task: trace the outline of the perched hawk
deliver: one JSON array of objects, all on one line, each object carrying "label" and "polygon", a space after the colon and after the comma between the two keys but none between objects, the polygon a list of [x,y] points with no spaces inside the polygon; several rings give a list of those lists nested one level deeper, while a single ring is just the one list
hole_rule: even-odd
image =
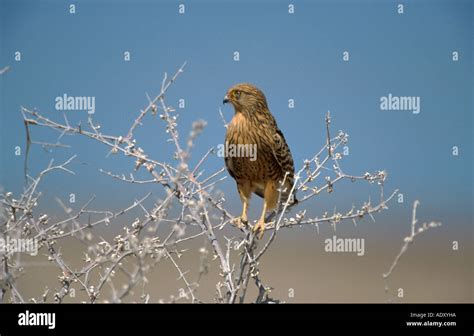
[{"label": "perched hawk", "polygon": [[[262,215],[252,230],[261,238],[265,229],[265,218],[266,212],[275,209],[279,200],[285,203],[290,197],[290,205],[298,201],[290,194],[294,181],[294,164],[292,156],[283,134],[278,127],[275,119],[269,110],[266,99],[262,91],[250,84],[238,84],[229,89],[222,103],[231,103],[236,111],[227,127],[226,140],[226,146],[247,145],[256,147],[256,157],[245,157],[234,155],[225,155],[225,162],[229,174],[236,180],[238,190],[243,206],[242,215],[236,219],[236,223],[239,227],[248,223],[247,212],[251,194],[255,193],[264,199]],[[280,196],[279,186],[282,181],[285,181]]]}]

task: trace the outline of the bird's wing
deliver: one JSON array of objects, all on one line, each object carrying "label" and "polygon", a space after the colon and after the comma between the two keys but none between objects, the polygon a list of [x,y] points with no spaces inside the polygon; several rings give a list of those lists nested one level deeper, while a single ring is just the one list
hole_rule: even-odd
[{"label": "bird's wing", "polygon": [[279,165],[284,173],[288,172],[291,178],[293,178],[294,172],[294,162],[292,157],[291,152],[284,136],[280,129],[277,128],[274,137],[274,145],[272,149],[273,150],[273,154]]},{"label": "bird's wing", "polygon": [[281,130],[277,127],[275,127],[275,131],[273,137],[273,143],[272,147],[273,155],[276,161],[282,170],[283,174],[289,173],[286,179],[289,182],[284,184],[288,186],[292,186],[294,182],[294,162],[292,157],[291,152],[285,138]]},{"label": "bird's wing", "polygon": [[233,167],[231,161],[230,162],[231,158],[226,156],[224,157],[225,165],[228,171],[232,178],[236,178],[234,173],[233,171]]}]

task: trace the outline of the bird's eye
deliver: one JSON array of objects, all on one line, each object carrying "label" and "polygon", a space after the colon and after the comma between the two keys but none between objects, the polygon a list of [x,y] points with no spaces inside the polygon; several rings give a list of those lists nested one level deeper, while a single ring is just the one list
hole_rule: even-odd
[{"label": "bird's eye", "polygon": [[239,99],[241,94],[241,92],[237,90],[237,91],[234,92],[234,95],[236,99]]}]

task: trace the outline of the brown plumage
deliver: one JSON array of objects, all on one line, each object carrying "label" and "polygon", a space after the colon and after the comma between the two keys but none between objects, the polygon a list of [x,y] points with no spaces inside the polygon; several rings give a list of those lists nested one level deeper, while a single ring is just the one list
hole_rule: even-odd
[{"label": "brown plumage", "polygon": [[[249,202],[252,192],[264,198],[264,204],[261,217],[253,229],[261,238],[265,229],[265,213],[276,208],[279,198],[282,203],[287,201],[294,182],[294,162],[289,148],[284,137],[268,107],[266,99],[262,91],[250,84],[238,84],[229,89],[224,99],[224,103],[231,103],[235,110],[234,116],[227,127],[226,144],[231,145],[256,145],[256,158],[246,157],[237,157],[225,156],[225,164],[230,174],[236,181],[238,190],[243,206],[242,215],[235,220],[238,226],[248,223],[247,212]],[[285,181],[281,195],[278,189],[281,181]],[[290,203],[296,202],[296,197],[291,197]]]}]

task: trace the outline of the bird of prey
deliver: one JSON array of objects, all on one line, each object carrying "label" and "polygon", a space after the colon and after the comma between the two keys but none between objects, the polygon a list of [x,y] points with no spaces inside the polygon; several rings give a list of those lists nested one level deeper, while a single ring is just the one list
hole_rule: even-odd
[{"label": "bird of prey", "polygon": [[290,195],[294,182],[294,162],[289,148],[284,137],[268,107],[266,98],[262,91],[251,84],[244,83],[235,85],[229,89],[223,100],[224,104],[229,103],[233,105],[235,113],[227,127],[226,140],[226,145],[254,145],[256,149],[256,158],[225,155],[225,162],[227,170],[236,181],[237,187],[243,206],[241,216],[234,220],[234,224],[240,227],[248,224],[247,210],[252,192],[265,199],[261,216],[252,231],[261,239],[265,229],[265,213],[275,209],[279,200],[283,203],[287,202],[291,205],[297,202],[296,197]]}]

